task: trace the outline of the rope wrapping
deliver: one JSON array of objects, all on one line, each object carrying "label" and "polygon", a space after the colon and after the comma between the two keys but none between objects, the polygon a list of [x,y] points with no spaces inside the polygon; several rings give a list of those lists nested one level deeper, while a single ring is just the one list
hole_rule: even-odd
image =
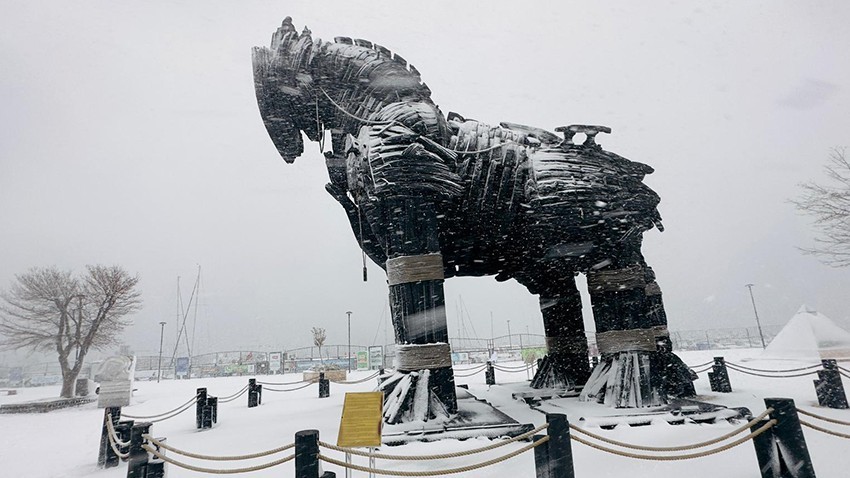
[{"label": "rope wrapping", "polygon": [[447,475],[467,472],[482,468],[510,459],[549,441],[549,437],[546,436],[524,447],[497,458],[485,461],[477,464],[454,468],[439,470],[417,471],[388,470],[366,467],[347,463],[330,458],[320,453],[318,459],[342,467],[364,472],[390,476],[407,476],[411,477]]},{"label": "rope wrapping", "polygon": [[361,456],[389,460],[412,461],[446,459],[467,456],[498,448],[514,442],[526,439],[547,428],[549,424],[544,424],[530,431],[507,440],[503,440],[490,445],[469,450],[442,454],[428,455],[391,455],[376,453],[372,454],[355,449],[335,446],[325,442],[320,441],[318,445],[332,450]]},{"label": "rope wrapping", "polygon": [[403,345],[396,345],[396,358],[395,356],[396,368],[399,371],[413,371],[451,367],[451,354],[449,344],[443,343],[435,343],[431,344]]},{"label": "rope wrapping", "polygon": [[123,417],[136,420],[145,420],[157,418],[166,415],[170,414],[176,411],[189,404],[194,403],[197,399],[197,394],[188,401],[184,403],[177,407],[169,411],[153,415],[147,416],[138,416],[122,413]]},{"label": "rope wrapping", "polygon": [[803,425],[809,428],[831,435],[836,436],[841,438],[850,439],[850,434],[846,434],[837,432],[824,428],[815,425],[801,419],[798,421]]},{"label": "rope wrapping", "polygon": [[797,412],[817,419],[837,424],[846,426],[850,426],[850,422],[847,422],[827,417],[815,414],[799,408],[796,408]]},{"label": "rope wrapping", "polygon": [[206,455],[194,453],[182,450],[166,444],[157,440],[150,435],[147,434],[142,436],[157,447],[188,457],[213,461],[234,461],[245,460],[267,456],[285,451],[294,447],[294,442],[284,446],[261,452],[251,454],[223,456],[217,455]]},{"label": "rope wrapping", "polygon": [[180,462],[162,454],[154,448],[148,445],[144,445],[141,447],[161,460],[171,464],[188,470],[205,473],[216,474],[233,474],[253,472],[269,468],[285,463],[294,459],[295,455],[290,455],[281,459],[264,464],[241,468],[229,469],[216,469],[200,467]]},{"label": "rope wrapping", "polygon": [[576,436],[571,435],[571,439],[590,447],[609,453],[625,457],[645,460],[664,461],[672,461],[692,459],[708,456],[730,449],[743,443],[760,435],[775,425],[778,422],[774,419],[768,422],[757,430],[741,438],[717,448],[706,450],[702,452],[678,455],[645,455],[627,452],[611,449],[605,447],[588,441]]},{"label": "rope wrapping", "polygon": [[636,445],[617,441],[595,434],[571,424],[570,429],[598,440],[611,444],[625,448],[647,451],[653,451],[657,452],[666,451],[676,451],[691,450],[703,447],[717,443],[740,433],[748,429],[773,412],[773,409],[768,409],[762,413],[748,422],[748,423],[732,431],[718,437],[705,441],[689,445],[660,447]]}]

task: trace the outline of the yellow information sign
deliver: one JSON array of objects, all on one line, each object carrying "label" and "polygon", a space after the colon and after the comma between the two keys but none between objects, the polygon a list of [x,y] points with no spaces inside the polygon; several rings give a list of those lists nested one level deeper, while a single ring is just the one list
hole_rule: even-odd
[{"label": "yellow information sign", "polygon": [[383,392],[348,392],[345,396],[337,443],[341,447],[377,447],[381,445],[382,416]]}]

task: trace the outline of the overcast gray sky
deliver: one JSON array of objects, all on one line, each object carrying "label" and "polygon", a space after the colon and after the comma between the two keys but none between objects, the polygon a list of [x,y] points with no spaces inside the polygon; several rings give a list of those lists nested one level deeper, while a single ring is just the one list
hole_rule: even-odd
[{"label": "overcast gray sky", "polygon": [[[196,349],[203,351],[245,348],[279,349],[309,344],[311,326],[327,327],[330,343],[346,343],[346,310],[354,311],[352,340],[359,344],[382,343],[387,291],[382,271],[370,263],[370,282],[361,282],[359,250],[341,208],[322,189],[328,177],[315,142],[293,166],[281,161],[260,120],[252,85],[251,46],[266,45],[283,18],[290,14],[298,28],[309,25],[315,37],[353,36],[384,45],[417,66],[442,110],[487,122],[511,121],[547,128],[576,123],[609,125],[614,133],[600,138],[604,148],[657,169],[646,181],[662,196],[660,210],[667,230],[646,232],[644,252],[663,289],[671,329],[754,326],[745,283],[753,283],[763,323],[782,324],[805,302],[846,325],[850,322],[850,271],[830,269],[794,249],[811,243],[810,220],[797,215],[787,200],[798,195],[797,182],[820,178],[830,148],[850,143],[850,4],[844,1],[800,2],[651,2],[266,1],[3,1],[0,27],[0,288],[31,266],[56,266],[77,270],[90,263],[119,264],[140,275],[145,304],[125,340],[143,354],[158,350],[159,320],[168,321],[166,342],[174,339],[177,310],[176,277],[187,297],[201,264],[202,286]],[[479,335],[489,336],[491,311],[496,335],[505,334],[508,319],[513,331],[543,332],[536,299],[515,283],[497,284],[492,278],[450,279],[446,284],[450,331],[457,331],[457,299],[462,296]]]}]

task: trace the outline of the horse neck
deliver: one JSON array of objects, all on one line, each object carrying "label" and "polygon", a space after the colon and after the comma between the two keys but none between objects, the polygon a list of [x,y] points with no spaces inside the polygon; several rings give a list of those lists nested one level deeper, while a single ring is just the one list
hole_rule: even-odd
[{"label": "horse neck", "polygon": [[403,101],[421,101],[430,102],[430,91],[421,81],[418,71],[404,60],[383,47],[360,40],[355,40],[356,44],[344,43],[351,40],[337,38],[334,43],[323,43],[313,60],[312,67],[316,90],[322,111],[322,120],[326,128],[339,130],[356,135],[360,127],[373,115],[388,104]]}]

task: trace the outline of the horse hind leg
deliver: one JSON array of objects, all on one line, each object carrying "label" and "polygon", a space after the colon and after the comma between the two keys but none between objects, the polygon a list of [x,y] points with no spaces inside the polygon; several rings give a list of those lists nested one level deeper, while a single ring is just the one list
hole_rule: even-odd
[{"label": "horse hind leg", "polygon": [[584,384],[590,375],[590,369],[588,359],[588,346],[583,323],[581,298],[573,274],[568,275],[556,274],[557,278],[549,276],[534,279],[538,286],[534,288],[534,292],[539,294],[540,307],[543,318],[548,354],[531,382],[531,388],[564,388],[571,389]]}]

